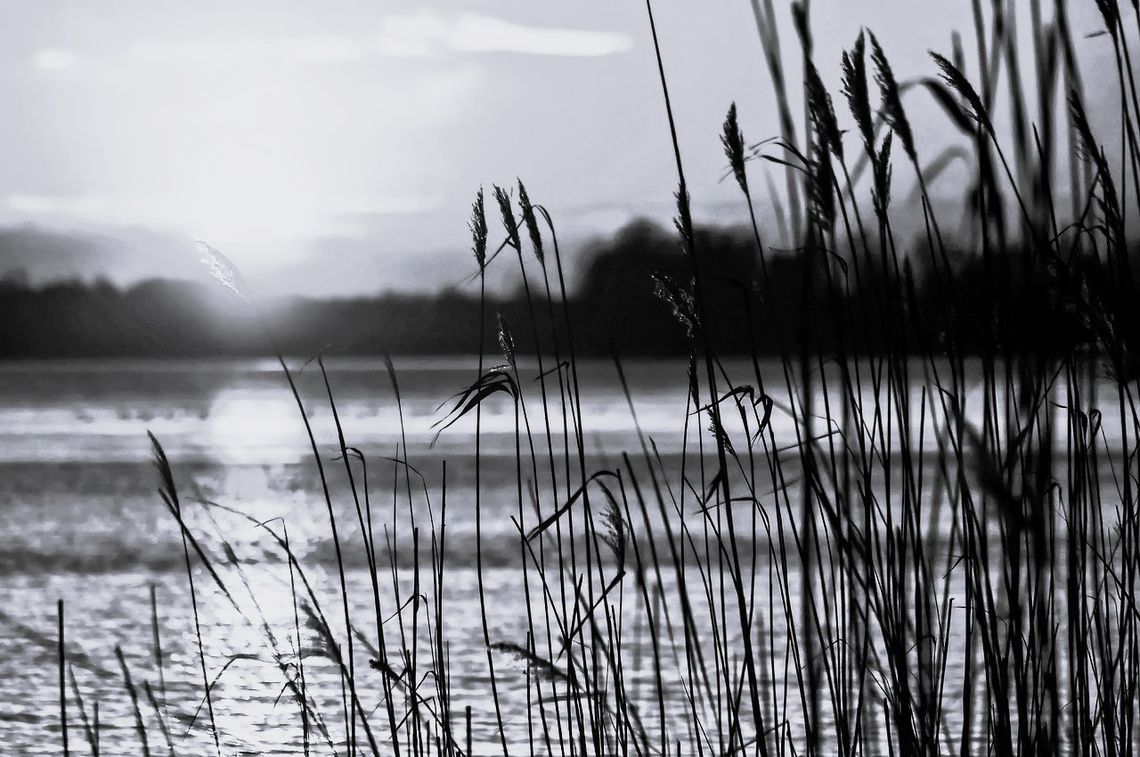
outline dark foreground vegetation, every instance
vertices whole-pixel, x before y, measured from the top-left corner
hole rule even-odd
[[[973,230],[967,249],[953,250],[932,204],[898,80],[876,37],[861,32],[843,58],[842,116],[816,73],[807,4],[796,3],[794,35],[777,35],[769,1],[753,3],[780,110],[778,139],[751,147],[730,108],[722,137],[732,177],[751,207],[765,164],[786,173],[786,225],[794,235],[795,256],[777,260],[757,224],[729,243],[694,229],[679,150],[677,224],[673,257],[616,255],[600,259],[575,300],[567,299],[555,221],[519,187],[478,196],[471,219],[477,283],[487,267],[533,261],[518,303],[454,301],[438,311],[468,312],[463,349],[480,348],[478,372],[440,423],[472,417],[481,435],[485,403],[506,400],[515,420],[517,590],[532,609],[508,638],[492,637],[484,593],[482,451],[475,441],[475,487],[463,504],[476,520],[476,569],[486,676],[476,698],[493,704],[492,736],[473,743],[465,713],[473,694],[451,689],[446,525],[455,503],[420,490],[414,462],[399,458],[397,498],[410,514],[380,537],[360,471],[370,457],[338,433],[332,461],[313,438],[313,464],[351,493],[361,537],[340,539],[329,487],[317,495],[338,546],[338,596],[313,593],[280,521],[255,523],[277,540],[304,628],[264,629],[267,664],[277,666],[304,750],[401,754],[722,755],[1135,754],[1140,738],[1140,552],[1135,275],[1125,241],[1127,220],[1138,212],[1139,113],[1128,42],[1139,21],[1134,6],[1097,0],[1105,31],[1095,42],[1114,51],[1121,119],[1108,133],[1089,125],[1064,2],[1015,31],[1013,3],[973,4],[976,58],[955,44],[906,95],[932,97],[969,150],[972,177],[963,191]],[[689,406],[676,420],[688,454],[666,461],[650,436],[601,467],[584,428],[577,359],[623,338],[688,355]],[[183,536],[191,601],[208,592],[228,597],[245,569],[230,550],[207,551],[187,525]],[[314,628],[334,666],[342,694],[332,712],[316,707],[302,651]],[[892,188],[918,185],[924,233],[920,244],[903,250],[893,231]],[[340,549],[365,555],[374,613],[352,617]],[[802,52],[808,124],[795,128],[779,46]],[[183,526],[188,508],[218,506],[179,500],[176,468],[155,442],[164,503]],[[205,709],[196,726],[219,745],[210,682],[226,668],[206,655],[197,643]],[[668,335],[622,323],[626,313],[648,313],[653,289],[672,315]],[[522,380],[515,356],[524,342],[536,346],[540,380]],[[745,376],[730,373],[722,358],[729,350],[754,357]],[[386,332],[391,316],[359,306],[356,317]],[[60,644],[61,717],[85,709],[67,697]],[[525,665],[525,680],[506,689],[506,660]],[[634,290],[612,289],[655,268],[664,274]],[[215,254],[210,263],[224,284],[235,286],[236,274]],[[795,443],[777,444],[776,424],[792,424]],[[1121,146],[1119,165],[1109,165],[1105,143]],[[388,540],[415,545],[411,561]],[[1059,184],[1073,187],[1070,199],[1057,203]],[[413,503],[432,515],[415,522]]]

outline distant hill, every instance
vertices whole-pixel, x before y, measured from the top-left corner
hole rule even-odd
[[[129,254],[93,236],[46,230],[27,225],[19,227],[0,229],[0,274],[11,280],[41,285],[49,282],[70,279],[93,281],[109,269],[127,266]]]
[[[133,227],[95,227],[64,230],[31,224],[0,228],[0,279],[33,287],[78,281],[90,284],[102,280],[126,289],[150,278],[207,280],[194,239]],[[472,260],[464,250],[438,248],[395,251],[380,246],[375,239],[348,236],[314,239],[308,252],[300,257],[282,257],[246,270],[258,291],[274,294],[298,294],[311,297],[359,297],[384,291],[429,294],[461,284],[470,272],[460,264]],[[488,290],[499,293],[511,291],[520,279],[516,268],[496,265],[489,273]],[[577,248],[581,245],[568,243],[563,246]]]
[[[705,292],[703,314],[715,347],[723,353],[774,353],[806,347],[819,353],[839,350],[878,351],[890,340],[911,350],[940,349],[944,334],[953,328],[958,344],[971,351],[1004,350],[1067,351],[1095,344],[1087,302],[1118,309],[1111,327],[1140,337],[1140,325],[1124,317],[1137,296],[1123,282],[1094,268],[1077,272],[1079,288],[1061,281],[1017,251],[985,265],[976,255],[954,254],[954,281],[937,283],[921,263],[930,257],[918,250],[907,262],[907,271],[883,275],[872,258],[840,262],[833,254],[799,252],[767,256],[762,266],[750,236],[733,229],[698,229]],[[272,345],[251,306],[213,282],[155,279],[124,287],[97,280],[35,284],[40,274],[0,278],[0,359],[117,356],[248,356],[272,354]],[[649,222],[634,222],[588,249],[568,306],[577,354],[686,355],[691,344],[686,332],[696,320],[689,263],[681,254],[675,235]],[[276,296],[257,305],[282,352],[297,355],[455,354],[474,351],[479,345],[480,304],[472,286],[432,295],[394,294],[332,299]],[[483,304],[484,348],[497,351],[497,314],[502,314],[521,353],[552,339],[540,268],[526,252],[533,303],[529,305],[520,286],[512,295],[491,297]],[[8,249],[34,249],[51,241],[37,234],[7,236]],[[456,258],[455,277],[462,279],[475,270],[474,261],[465,256]],[[940,287],[954,289],[959,308],[938,307]],[[568,343],[560,304],[554,310],[559,342]],[[512,251],[492,264],[518,270],[518,256]],[[78,247],[70,253],[78,264],[85,253]]]

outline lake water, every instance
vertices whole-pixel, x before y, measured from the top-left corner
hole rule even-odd
[[[135,713],[114,649],[120,647],[133,681],[149,747],[165,753],[164,724],[180,754],[212,753],[183,548],[178,525],[161,500],[147,430],[161,441],[172,465],[188,523],[222,570],[233,601],[227,599],[197,562],[194,572],[202,641],[213,686],[212,706],[224,753],[302,753],[302,721],[264,636],[268,627],[288,661],[299,629],[310,693],[333,743],[344,740],[340,678],[319,634],[294,611],[289,564],[261,524],[287,526],[289,541],[334,627],[341,628],[336,554],[327,511],[305,429],[284,377],[274,360],[202,362],[67,362],[0,365],[0,739],[5,754],[62,752],[57,671],[57,599],[66,603],[66,647],[82,706],[69,684],[69,741],[73,752],[87,749],[82,715],[90,721],[98,703],[102,755],[140,753]],[[474,378],[474,358],[395,360],[400,405],[381,361],[331,361],[328,374],[347,443],[364,453],[368,472],[355,471],[368,490],[382,575],[380,586],[386,619],[415,593],[413,517],[421,530],[420,560],[430,562],[430,523],[442,515],[446,461],[446,579],[443,591],[453,711],[460,722],[466,705],[472,707],[472,738],[477,754],[499,751],[477,598],[473,413],[436,437],[442,404]],[[521,421],[504,395],[486,402],[482,420],[483,564],[490,639],[525,646],[527,604],[520,585],[518,519],[535,524],[528,497],[520,515],[515,424],[527,420],[537,433],[544,424],[531,365],[521,380],[529,413]],[[295,373],[330,481],[334,515],[341,530],[352,616],[374,638],[373,596],[358,519],[339,452],[333,416],[317,364],[295,363]],[[625,366],[640,430],[655,445],[663,469],[675,473],[694,450],[684,448],[687,384],[685,361],[641,362]],[[637,427],[611,362],[586,362],[580,366],[583,430],[592,469],[621,467],[623,451],[643,461]],[[541,726],[527,695],[529,670],[508,654],[497,661],[506,730],[522,744]],[[652,730],[655,672],[638,623],[640,594],[630,586],[622,611],[631,617],[625,687],[642,705],[648,730]],[[358,640],[355,662],[362,702],[380,732],[386,727],[379,677],[366,666],[371,652]],[[790,447],[798,441],[786,394],[770,390],[777,404],[770,418],[776,446]],[[677,737],[686,740],[684,675],[663,673]],[[385,621],[390,644],[401,646],[399,618]],[[420,668],[431,667],[427,641],[417,646]],[[313,732],[313,753],[328,753],[326,737]],[[556,412],[552,445],[565,443]],[[392,460],[405,454],[417,475]],[[764,364],[777,383],[778,364]],[[771,577],[759,576],[761,597]],[[157,618],[159,654],[151,619]]]
[[[0,739],[6,753],[61,751],[56,661],[56,600],[65,601],[67,648],[89,720],[99,702],[102,754],[136,754],[140,749],[133,712],[113,650],[120,645],[136,685],[151,748],[161,751],[164,737],[143,690],[144,680],[163,699],[174,744],[193,754],[207,746],[204,711],[190,728],[190,719],[203,697],[179,528],[156,492],[159,484],[146,431],[160,439],[173,466],[190,521],[209,550],[221,550],[221,538],[199,498],[237,508],[257,521],[283,519],[293,547],[328,606],[336,608],[336,564],[328,517],[303,423],[281,370],[274,360],[200,362],[94,361],[0,365],[0,681]],[[458,422],[434,441],[442,403],[474,377],[475,358],[396,360],[404,423],[386,370],[381,361],[333,361],[327,368],[347,442],[366,453],[377,521],[388,525],[398,551],[410,547],[404,498],[393,522],[392,481],[406,484],[389,461],[407,444],[408,458],[427,478],[438,518],[443,461],[447,461],[448,616],[453,689],[475,707],[475,741],[490,733],[486,700],[486,666],[474,596],[473,417]],[[214,691],[215,714],[225,750],[257,753],[302,751],[298,712],[281,693],[282,675],[268,660],[262,639],[197,569],[203,641],[214,673],[236,654],[249,657],[231,662]],[[483,415],[484,559],[493,638],[516,642],[523,609],[517,591],[518,538],[510,516],[516,512],[515,416],[504,397],[486,404]],[[332,483],[334,508],[346,543],[350,595],[360,618],[371,614],[369,582],[355,512],[338,455],[335,427],[318,366],[296,363],[296,376]],[[270,539],[251,523],[214,514],[241,561],[262,611],[275,628],[293,626],[288,567]],[[598,459],[614,464],[620,452],[637,450],[637,435],[611,363],[583,363],[580,373],[587,440]],[[628,365],[642,430],[657,440],[665,457],[678,453],[687,387],[684,361]],[[87,744],[71,690],[70,747],[83,750]],[[154,657],[151,589],[155,596],[164,658],[161,677]],[[327,700],[333,741],[343,737],[338,687]],[[323,662],[332,681],[332,663],[317,656],[309,662],[310,680],[319,681]],[[427,504],[418,496],[415,506],[426,524]],[[395,607],[390,580],[384,601]]]

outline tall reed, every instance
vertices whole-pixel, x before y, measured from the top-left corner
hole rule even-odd
[[[1088,116],[1066,4],[970,4],[977,57],[970,65],[959,37],[915,81],[898,78],[886,47],[867,30],[841,55],[842,107],[837,109],[816,61],[809,3],[792,4],[805,107],[802,124],[792,116],[788,59],[771,1],[751,3],[776,102],[776,138],[750,146],[736,106],[729,107],[720,141],[743,203],[753,256],[742,279],[713,257],[694,221],[668,71],[676,56],[660,45],[653,3],[646,10],[676,178],[676,228],[686,276],[655,276],[664,327],[683,331],[690,356],[675,369],[686,389],[671,451],[642,426],[628,359],[611,357],[637,439],[633,449],[607,450],[590,438],[589,396],[575,342],[581,314],[569,291],[554,218],[523,186],[493,189],[499,224],[492,231],[481,190],[469,219],[480,300],[474,376],[437,419],[438,438],[473,420],[472,489],[460,492],[440,465],[438,515],[429,477],[411,460],[397,368],[386,364],[400,418],[396,453],[355,448],[336,408],[336,373],[317,360],[336,439],[320,440],[284,356],[279,361],[304,424],[336,549],[336,622],[284,529],[215,502],[200,502],[207,512],[229,512],[267,534],[289,570],[292,627],[280,635],[257,609],[244,611],[297,706],[302,748],[459,756],[479,752],[578,755],[1136,754],[1140,696],[1140,520],[1135,469],[1140,435],[1135,393],[1140,322],[1127,232],[1140,210],[1140,114],[1129,49],[1140,14],[1111,0],[1097,1],[1113,58],[1121,119],[1113,135]],[[194,618],[198,661],[214,749],[223,751],[211,690],[226,668],[210,678],[195,583],[203,578],[237,609],[229,583],[253,590],[224,533],[203,547],[182,510],[171,462],[153,438],[164,500],[179,526]],[[458,605],[449,591],[456,508],[472,512],[477,630],[470,639],[453,636]],[[522,286],[527,322],[488,325],[487,272],[505,250]],[[489,559],[490,470],[508,481],[511,568],[507,577]],[[316,693],[318,670],[305,667],[304,616],[340,687],[340,726],[330,727]],[[968,232],[950,234],[945,193],[933,194],[938,176],[951,160],[963,161],[968,175],[959,203]],[[959,141],[953,153],[924,142],[908,111],[921,103],[942,113]],[[378,547],[368,471],[391,462],[392,519]],[[492,405],[512,423],[511,456],[505,463],[488,453],[486,415]],[[479,678],[455,690],[452,654],[463,645],[477,650]],[[367,570],[364,622],[350,614],[353,549]],[[782,167],[784,192],[764,198],[754,175],[761,161]],[[764,205],[781,208],[791,257],[776,255]],[[776,308],[779,265],[795,273],[797,312]],[[502,624],[492,587],[506,580],[518,603],[516,622]],[[168,705],[156,632],[161,708],[147,685],[161,727]],[[738,297],[744,316],[730,321],[717,296]],[[723,350],[726,334],[747,333],[745,354]],[[66,719],[61,605],[59,650],[61,718]],[[122,654],[120,665],[145,744],[145,729]],[[338,527],[339,505],[355,516],[356,535]],[[504,363],[493,367],[486,351],[497,335]],[[323,465],[322,444],[333,447],[340,470]],[[915,240],[904,238],[903,214],[918,220]],[[77,701],[92,750],[99,739]],[[236,280],[222,258],[214,256],[224,282]],[[761,354],[765,332],[776,354]]]

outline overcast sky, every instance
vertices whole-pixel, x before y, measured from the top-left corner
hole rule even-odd
[[[635,214],[668,218],[675,179],[644,3],[637,0],[467,0],[359,0],[105,0],[5,0],[0,12],[0,226],[26,224],[89,237],[141,259],[144,273],[195,265],[189,238],[210,240],[264,287],[325,294],[381,289],[434,289],[459,281],[468,266],[467,210],[477,187],[524,178],[534,199],[549,206],[569,239],[611,230]],[[747,137],[758,140],[778,133],[773,98],[748,0],[659,0],[655,4],[694,200],[704,219],[732,221],[742,212],[732,183],[726,181],[718,136],[725,109],[736,100]],[[816,0],[812,13],[817,62],[832,92],[838,93],[838,55],[864,25],[877,31],[900,78],[934,73],[925,50],[950,51],[951,30],[960,28],[970,50],[971,24],[965,0]],[[1091,68],[1112,60],[1106,38],[1083,38],[1100,27],[1093,0],[1075,0],[1071,13],[1083,63]],[[936,144],[946,139],[936,112],[923,110],[915,94],[914,116],[920,140]],[[1090,101],[1111,99],[1114,77],[1092,77]],[[799,55],[790,19],[781,17],[784,51]]]

